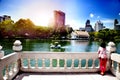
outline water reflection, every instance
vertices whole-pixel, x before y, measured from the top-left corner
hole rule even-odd
[[[66,52],[96,52],[97,51],[99,46],[97,42],[84,41],[78,40],[71,40],[70,43],[70,45],[67,45],[66,48]]]

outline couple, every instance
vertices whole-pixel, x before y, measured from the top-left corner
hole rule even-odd
[[[105,74],[106,69],[107,59],[106,46],[105,42],[102,42],[98,50],[98,54],[100,63],[100,74],[103,75]]]

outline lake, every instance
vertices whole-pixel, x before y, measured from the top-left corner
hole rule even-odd
[[[73,40],[48,40],[32,39],[21,39],[20,41],[22,42],[23,50],[24,51],[35,51],[50,52],[97,52],[98,48],[100,44],[100,42],[93,41],[89,41]],[[12,47],[15,40],[16,39],[1,39],[0,41],[0,45],[4,46],[3,47],[3,49],[5,53],[5,55],[9,54],[13,52]],[[60,49],[51,49],[50,46],[51,43],[55,43],[53,42],[57,42],[63,47]],[[116,44],[117,50],[117,52],[120,53],[120,43],[118,43]]]

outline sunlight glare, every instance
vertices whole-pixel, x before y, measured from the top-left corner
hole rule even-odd
[[[31,20],[36,24],[34,25],[43,26],[48,26],[51,16],[47,15],[43,14],[45,15],[40,15],[39,17],[35,17]]]

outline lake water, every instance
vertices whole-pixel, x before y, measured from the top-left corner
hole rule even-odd
[[[20,41],[22,42],[23,50],[24,51],[35,51],[50,52],[97,52],[98,48],[100,44],[99,42],[92,41],[88,41],[72,40],[48,40],[32,39],[21,39]],[[5,55],[9,54],[13,52],[12,47],[15,40],[16,39],[1,39],[0,41],[0,45],[4,46],[3,47],[3,49],[5,53]],[[59,44],[63,47],[60,49],[51,49],[50,46],[51,43],[55,43],[53,42],[59,42]],[[118,43],[116,44],[117,50],[117,52],[120,53],[120,43]]]

